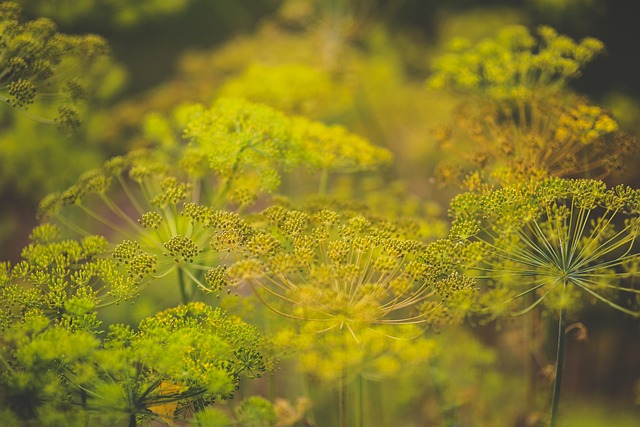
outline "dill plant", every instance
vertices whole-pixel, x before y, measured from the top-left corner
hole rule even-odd
[[[220,284],[235,287],[247,284],[270,310],[299,324],[288,327],[278,333],[275,339],[283,345],[291,347],[300,360],[299,369],[322,381],[338,381],[339,424],[344,426],[351,418],[357,423],[363,424],[362,378],[377,380],[397,376],[401,366],[418,366],[431,358],[434,353],[434,342],[421,336],[420,324],[459,324],[473,305],[475,290],[474,282],[452,270],[446,270],[440,245],[429,246],[411,238],[419,234],[416,223],[390,220],[361,212],[333,211],[326,209],[303,211],[275,205],[262,212],[263,220],[253,220],[252,225],[256,230],[250,238],[239,241],[228,249],[238,261],[220,270]],[[356,382],[356,412],[352,418],[347,414],[348,384]]]
[[[450,212],[453,219],[450,237],[460,248],[459,261],[471,276],[480,280],[487,285],[479,298],[480,307],[490,316],[521,315],[539,307],[558,315],[558,339],[555,377],[550,415],[551,426],[556,423],[562,378],[567,317],[574,317],[586,301],[597,301],[633,317],[640,317],[637,306],[640,293],[633,281],[637,277],[640,254],[637,240],[640,222],[640,192],[623,184],[609,190],[602,181],[585,179],[569,180],[558,178],[521,180],[498,188],[487,184],[475,186],[474,190],[458,195],[451,203]]]
[[[545,26],[539,27],[535,36],[524,26],[509,26],[500,30],[495,37],[483,39],[473,46],[467,39],[453,39],[450,44],[450,51],[434,61],[433,72],[426,83],[433,89],[448,89],[465,97],[455,116],[454,124],[437,129],[433,137],[458,157],[440,165],[435,174],[443,181],[459,181],[466,175],[462,170],[508,167],[526,174],[537,168],[555,176],[600,178],[623,169],[625,157],[634,150],[636,143],[633,137],[620,130],[617,122],[607,110],[570,91],[567,87],[569,81],[580,76],[583,67],[605,50],[602,41],[589,37],[576,41]],[[468,142],[474,145],[469,150]]]
[[[96,35],[77,36],[62,34],[51,20],[44,18],[23,22],[20,5],[10,2],[3,2],[0,6],[0,28],[2,36],[0,40],[0,101],[29,115],[34,119],[47,123],[55,124],[60,128],[67,131],[75,129],[80,124],[80,117],[76,105],[87,96],[86,83],[82,78],[83,72],[97,59],[108,52],[108,46],[105,40]],[[45,98],[57,95],[63,101],[58,105],[57,116],[52,120],[28,113],[29,107],[41,98]]]
[[[432,299],[452,298],[473,293],[473,284],[455,273],[448,275],[431,264],[427,247],[424,243],[409,238],[415,232],[410,225],[359,214],[343,216],[327,209],[311,213],[275,206],[263,212],[271,230],[259,230],[238,249],[240,261],[227,269],[226,274],[233,282],[247,280],[255,289],[265,293],[265,298],[272,296],[285,301],[284,305],[271,306],[273,310],[287,317],[317,322],[321,329],[345,328],[357,342],[356,329],[376,324],[410,324],[427,322],[429,318],[410,309],[423,306]]]
[[[76,235],[87,235],[93,227],[107,228],[110,241],[119,242],[111,248],[114,258],[134,281],[148,283],[177,272],[182,301],[186,303],[193,298],[195,289],[211,290],[212,268],[220,264],[219,252],[237,239],[245,239],[250,231],[238,214],[256,202],[257,198],[279,188],[282,173],[298,166],[320,171],[320,186],[326,190],[328,172],[362,170],[386,163],[390,158],[389,153],[348,132],[344,128],[328,126],[285,115],[269,107],[237,99],[224,98],[216,101],[210,110],[201,105],[190,105],[178,109],[172,121],[152,115],[147,123],[147,132],[158,144],[155,149],[137,151],[111,159],[101,168],[87,172],[73,185],[63,192],[51,194],[41,203],[41,216],[58,222]],[[212,238],[214,227],[229,228],[227,235]],[[356,144],[357,150],[342,148],[345,143]],[[177,129],[184,129],[184,141]]]
[[[103,236],[87,236],[79,240],[62,238],[60,228],[46,223],[32,230],[31,243],[23,249],[23,260],[15,264],[3,263],[0,267],[0,296],[3,304],[0,310],[0,399],[4,419],[15,425],[86,425],[90,423],[111,423],[126,419],[130,427],[147,420],[160,418],[170,422],[213,402],[232,398],[242,377],[258,378],[271,369],[271,361],[264,351],[264,342],[255,328],[223,312],[200,303],[170,309],[143,320],[136,329],[120,324],[111,325],[107,331],[98,316],[110,306],[135,299],[139,292],[138,283],[118,267],[116,259],[107,255],[109,246]]]
[[[262,352],[261,339],[254,327],[201,303],[194,303],[162,312],[142,321],[136,330],[124,325],[112,325],[104,341],[89,330],[72,328],[62,322],[50,323],[41,311],[31,310],[19,320],[4,328],[1,342],[3,414],[18,425],[36,422],[40,425],[85,425],[89,423],[113,423],[125,421],[132,427],[153,419],[162,419],[171,422],[214,402],[233,398],[242,377],[255,378],[262,376],[269,368],[270,361]]]

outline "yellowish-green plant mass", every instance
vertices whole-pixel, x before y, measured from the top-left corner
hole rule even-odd
[[[63,192],[51,194],[41,203],[41,216],[58,222],[67,229],[81,236],[86,236],[93,227],[108,227],[110,242],[119,242],[110,248],[114,260],[136,283],[153,281],[177,272],[184,303],[189,301],[196,287],[211,291],[209,270],[220,263],[219,250],[246,236],[249,229],[237,215],[220,209],[243,209],[254,203],[259,195],[277,190],[281,178],[280,171],[290,171],[295,165],[323,171],[324,179],[330,171],[350,172],[369,169],[388,161],[391,154],[340,128],[289,117],[269,107],[235,99],[220,99],[209,109],[196,104],[177,109],[174,125],[159,116],[151,116],[146,129],[159,143],[157,149],[137,151],[108,160],[102,168],[87,172],[73,185]],[[229,228],[224,236],[211,239],[211,227]],[[187,142],[176,136],[174,127],[181,123]],[[343,143],[356,143],[358,150],[344,150]]]
[[[523,26],[512,26],[501,30],[494,38],[486,39],[473,46],[459,40],[452,42],[452,53],[443,55],[434,65],[434,72],[427,84],[434,88],[448,88],[472,96],[471,102],[459,107],[454,124],[440,128],[435,133],[435,138],[446,148],[456,154],[455,164],[442,164],[436,173],[442,181],[461,180],[464,170],[458,165],[461,161],[474,168],[510,167],[526,175],[533,169],[540,169],[552,175],[569,177],[584,176],[599,178],[624,168],[624,159],[636,146],[635,139],[620,130],[617,122],[608,111],[569,91],[566,87],[567,80],[580,76],[580,69],[604,48],[601,42],[590,37],[577,42],[546,27],[538,28],[539,42]]]
[[[175,111],[172,118],[168,119],[156,114],[147,118],[145,129],[147,136],[165,146],[171,147],[184,157],[183,164],[189,173],[211,171],[220,181],[218,198],[234,191],[240,194],[256,195],[262,192],[273,192],[281,185],[281,172],[289,172],[298,167],[321,172],[321,188],[326,190],[326,181],[328,174],[337,172],[350,173],[375,169],[390,163],[391,153],[340,126],[332,126],[298,116],[289,116],[266,105],[235,98],[219,98],[209,109],[199,104],[182,106]],[[181,136],[189,142],[186,150],[177,135],[176,128],[185,130]]]
[[[193,303],[164,311],[142,321],[136,331],[120,325],[112,327],[104,344],[104,350],[96,355],[101,369],[97,372],[98,380],[86,381],[70,375],[69,381],[85,388],[96,398],[97,411],[104,404],[105,415],[113,415],[112,406],[129,416],[157,418],[161,405],[176,403],[170,419],[179,414],[197,409],[216,400],[232,398],[242,377],[255,378],[262,376],[268,369],[271,363],[261,351],[261,338],[255,328],[234,317],[230,317],[220,310],[201,303]],[[89,410],[93,409],[90,401]]]
[[[264,103],[289,113],[300,114],[310,117],[315,117],[329,110],[336,110],[346,102],[346,95],[344,88],[335,82],[328,70],[301,63],[277,64],[267,64],[255,63],[250,65],[239,75],[229,79],[219,90],[220,95],[226,97],[240,97],[256,102]]]
[[[437,265],[438,249],[410,238],[415,231],[410,225],[361,214],[343,215],[327,210],[306,212],[274,206],[263,212],[266,223],[238,247],[230,250],[240,259],[224,272],[225,279],[234,284],[248,283],[271,309],[287,317],[314,322],[318,331],[341,329],[350,332],[357,342],[357,329],[378,324],[413,324],[442,321],[444,317],[454,322],[460,321],[473,298],[475,289],[472,281],[454,272],[443,270]],[[449,306],[448,301],[458,302]]]
[[[546,96],[565,87],[568,81],[579,76],[581,68],[604,50],[603,42],[593,38],[585,38],[578,42],[558,33],[550,27],[542,26],[537,30],[538,40],[525,26],[509,26],[499,31],[495,38],[489,38],[482,40],[473,46],[465,39],[454,39],[450,45],[451,52],[436,60],[433,65],[433,75],[429,78],[428,85],[435,88],[447,87],[500,102],[508,102],[523,103],[540,96]]]
[[[423,331],[417,325],[372,325],[354,330],[358,340],[356,343],[352,335],[339,330],[325,331],[318,335],[318,326],[305,321],[298,329],[287,327],[280,329],[273,337],[274,344],[284,349],[288,357],[296,357],[298,361],[297,367],[298,371],[313,378],[330,384],[342,379],[350,382],[360,377],[376,381],[400,377],[406,374],[411,375],[413,368],[418,369],[434,357],[439,350],[437,344],[431,339],[423,336]]]
[[[87,96],[86,84],[83,80],[83,71],[97,58],[107,53],[109,49],[105,40],[95,35],[76,36],[59,33],[55,24],[50,19],[42,18],[31,21],[23,21],[20,8],[16,3],[4,2],[0,6],[0,101],[12,107],[25,111],[39,99],[54,96],[60,99],[57,116],[52,120],[32,116],[38,120],[53,123],[63,130],[72,130],[80,124],[80,118],[76,104]]]
[[[338,125],[328,126],[321,122],[310,120],[299,116],[292,118],[293,135],[300,139],[306,153],[305,162],[311,169],[323,171],[354,172],[376,169],[383,165],[391,163],[392,157],[391,153],[385,149],[373,145],[364,138],[357,135]]]
[[[31,235],[31,243],[25,247],[22,253],[23,260],[12,266],[5,265],[3,274],[4,278],[0,280],[0,294],[3,305],[0,309],[1,327],[7,327],[14,321],[34,311],[46,317],[54,324],[62,324],[71,329],[95,330],[100,324],[95,315],[96,310],[114,304],[129,300],[137,296],[138,291],[136,282],[126,275],[121,273],[115,260],[108,257],[109,245],[103,236],[89,235],[80,240],[62,239],[60,229],[53,225],[47,224],[35,228]]]
[[[0,380],[6,393],[1,396],[6,415],[17,424],[33,422],[43,425],[82,425],[89,423],[121,423],[125,421],[132,427],[141,422],[162,419],[167,422],[213,402],[232,398],[242,378],[258,378],[270,369],[271,361],[262,351],[262,339],[255,328],[221,311],[198,302],[161,312],[141,322],[136,330],[124,325],[112,325],[103,343],[94,333],[70,328],[60,322],[52,324],[40,311],[32,310],[5,330],[0,341],[0,359],[3,363],[3,375]]]
[[[480,299],[493,317],[507,313],[524,313],[539,305],[551,310],[572,312],[580,308],[584,300],[604,302],[611,307],[633,316],[640,315],[636,307],[639,291],[635,286],[640,258],[639,246],[637,240],[640,223],[640,194],[637,190],[621,185],[608,190],[603,182],[594,180],[568,180],[557,178],[548,178],[543,180],[522,181],[502,188],[481,187],[473,191],[461,194],[452,201],[450,210],[453,220],[450,238],[465,243],[460,259],[472,276],[483,279],[489,286]]]
[[[147,283],[177,273],[183,300],[187,302],[197,286],[204,287],[204,272],[217,263],[217,253],[209,244],[210,233],[202,220],[207,209],[195,203],[204,193],[199,186],[201,182],[196,176],[182,181],[169,173],[167,165],[147,151],[142,150],[108,160],[102,169],[87,172],[76,184],[61,193],[50,194],[41,204],[41,216],[57,223],[67,232],[82,236],[87,235],[89,229],[100,227],[108,229],[108,256],[129,280],[137,284]],[[193,290],[185,284],[192,283]]]
[[[633,136],[620,130],[617,122],[608,111],[578,96],[568,93],[559,98],[540,99],[528,106],[519,114],[506,113],[494,104],[462,105],[455,114],[454,124],[441,127],[434,132],[435,137],[444,149],[456,155],[455,160],[440,165],[436,173],[442,182],[454,181],[460,183],[465,174],[474,169],[497,169],[508,167],[524,176],[531,174],[535,169],[550,175],[564,177],[589,176],[601,178],[615,172],[619,173],[625,170],[628,157],[637,147],[637,141]]]

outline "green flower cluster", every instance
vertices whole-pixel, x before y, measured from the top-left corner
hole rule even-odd
[[[318,330],[345,329],[358,341],[357,331],[375,324],[399,324],[436,323],[448,314],[460,321],[464,316],[465,304],[447,306],[446,299],[472,300],[475,289],[473,283],[452,271],[440,269],[439,249],[411,239],[414,229],[404,223],[361,214],[341,214],[326,209],[308,212],[275,206],[262,212],[266,222],[233,250],[241,259],[226,270],[226,279],[235,286],[247,282],[271,309],[287,317],[315,322]]]
[[[72,329],[93,330],[101,325],[96,316],[96,309],[129,300],[137,296],[138,290],[136,282],[120,272],[115,261],[107,256],[110,247],[103,236],[88,235],[81,240],[63,239],[57,226],[46,224],[35,228],[31,236],[31,243],[23,249],[22,256],[23,260],[12,266],[5,265],[0,290],[0,294],[3,305],[0,311],[2,325],[6,326],[32,313],[46,317],[50,322],[61,323]]]
[[[137,151],[108,160],[102,168],[87,172],[73,185],[62,192],[49,195],[41,204],[40,217],[54,221],[80,236],[88,235],[92,229],[105,226],[112,230],[107,238],[116,244],[109,248],[117,265],[135,283],[148,283],[177,273],[184,304],[190,300],[196,288],[219,292],[222,288],[215,266],[220,264],[220,252],[228,250],[248,238],[249,228],[241,219],[232,213],[235,208],[241,211],[253,203],[262,192],[275,190],[280,185],[280,171],[288,171],[297,165],[325,171],[350,172],[372,168],[390,161],[390,153],[339,127],[332,127],[300,118],[291,118],[269,107],[235,99],[219,99],[209,110],[200,105],[185,106],[176,111],[174,125],[157,116],[151,118],[146,130],[161,144],[156,149]],[[184,129],[183,137],[176,136],[178,123]]]
[[[487,38],[472,46],[469,41],[462,39],[454,39],[450,45],[451,53],[445,54],[433,63],[433,75],[429,78],[428,85],[434,88],[448,87],[477,95],[500,102],[524,102],[539,96],[548,96],[549,91],[554,92],[564,87],[569,80],[579,76],[581,68],[605,50],[602,41],[589,37],[577,42],[566,36],[558,34],[552,27],[543,26],[537,29],[538,40],[524,26],[509,26],[500,30],[495,38]]]
[[[148,137],[165,146],[181,149],[183,137],[189,144],[183,156],[183,167],[193,173],[212,173],[220,179],[219,197],[230,192],[242,201],[244,197],[274,191],[281,185],[281,172],[289,172],[296,168],[303,168],[328,174],[334,172],[356,172],[378,168],[390,163],[391,155],[387,150],[373,145],[365,139],[348,131],[340,126],[330,126],[298,116],[289,117],[277,110],[265,105],[234,98],[220,98],[208,109],[200,104],[179,107],[170,120],[158,115],[152,115],[147,118],[145,129]]]
[[[587,176],[598,178],[623,169],[625,157],[636,147],[636,140],[620,130],[617,122],[606,110],[571,92],[566,87],[567,81],[580,76],[580,69],[605,48],[600,41],[590,38],[576,42],[546,26],[538,29],[539,41],[523,26],[512,26],[502,30],[493,38],[484,39],[474,46],[460,40],[452,41],[452,52],[444,55],[434,63],[434,72],[427,84],[433,88],[447,88],[472,96],[471,102],[458,107],[453,125],[442,127],[434,133],[438,142],[457,155],[455,164],[441,164],[435,174],[443,181],[460,181],[464,172],[459,164],[461,160],[474,169],[509,167],[525,176],[535,169],[542,170],[551,175],[568,177]]]
[[[0,354],[3,365],[3,374],[0,380],[3,415],[17,424],[35,422],[39,425],[83,425],[87,423],[116,423],[126,421],[130,427],[147,420],[161,419],[167,422],[219,400],[232,399],[242,377],[255,378],[262,376],[270,367],[270,361],[261,351],[261,339],[254,327],[201,303],[193,303],[162,312],[141,322],[137,329],[117,324],[110,327],[103,343],[97,335],[86,330],[74,330],[61,323],[52,323],[40,313],[33,311],[6,329],[0,340]]]
[[[86,83],[82,81],[83,72],[91,63],[109,51],[108,45],[101,37],[94,35],[76,36],[59,33],[55,24],[48,19],[44,18],[23,22],[21,15],[21,9],[17,4],[10,2],[3,2],[0,7],[0,101],[23,111],[27,110],[41,94],[59,96],[62,101],[58,108],[58,114],[54,121],[36,118],[42,121],[54,123],[60,128],[67,131],[75,129],[80,124],[80,117],[76,105],[87,96]]]
[[[640,247],[637,241],[640,229],[640,191],[621,185],[608,190],[603,182],[592,180],[563,180],[556,177],[542,180],[523,181],[500,188],[486,188],[461,194],[452,201],[450,210],[453,220],[451,236],[464,244],[458,259],[471,275],[485,280],[489,287],[479,299],[491,317],[511,312],[524,313],[540,305],[554,311],[574,311],[580,308],[584,295],[590,300],[600,301],[631,316],[640,316],[637,306],[639,291],[630,279],[637,276],[640,259]]]

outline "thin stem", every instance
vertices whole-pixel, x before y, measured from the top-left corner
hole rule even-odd
[[[363,397],[364,389],[364,380],[362,375],[358,375],[356,386],[357,388],[356,396],[357,402],[357,418],[356,425],[359,427],[364,427],[364,401]]]
[[[340,378],[339,383],[339,397],[338,395],[339,403],[339,427],[347,427],[347,411],[346,407],[347,401],[346,403],[347,397],[347,387],[346,374],[347,373],[343,372]]]
[[[318,194],[322,196],[326,194],[328,185],[328,170],[329,169],[325,168],[321,171],[320,177],[320,181],[319,185]]]
[[[178,268],[178,280],[180,292],[183,304],[188,304],[190,300],[190,296],[187,293],[185,280],[184,275],[182,268]]]
[[[565,343],[566,315],[566,311],[564,308],[560,310],[558,325],[558,338],[556,360],[556,373],[554,383],[550,416],[550,427],[555,427],[557,420],[557,412],[560,399],[560,395],[564,363]]]

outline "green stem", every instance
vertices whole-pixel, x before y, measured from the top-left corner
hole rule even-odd
[[[527,414],[534,413],[534,408],[536,380],[535,355],[539,350],[536,338],[536,327],[538,319],[536,315],[538,311],[532,311],[524,315],[524,332],[525,348],[524,364],[525,386],[525,409]],[[527,304],[533,303],[533,294],[526,295]]]
[[[185,305],[189,303],[190,299],[190,298],[187,292],[186,285],[182,268],[178,268],[178,280],[179,286],[182,302]]]
[[[346,376],[344,371],[340,378],[339,383],[339,397],[338,395],[339,403],[339,427],[347,427],[347,412],[346,405],[347,395]]]
[[[329,169],[325,168],[321,170],[320,180],[318,194],[321,195],[325,195],[327,191],[328,181],[328,170]]]
[[[363,385],[364,380],[362,375],[358,375],[356,386],[356,392],[357,406],[356,404],[357,410],[357,419],[355,424],[359,427],[364,427],[364,412],[363,408],[364,404],[363,394],[364,384]]]
[[[130,413],[128,427],[136,427],[137,425],[136,415],[137,414],[133,413],[131,415]]]
[[[560,397],[563,370],[564,364],[565,342],[566,316],[566,311],[563,307],[560,311],[558,326],[558,338],[556,360],[556,372],[553,390],[552,401],[550,415],[550,427],[555,427],[557,420],[557,413]]]

